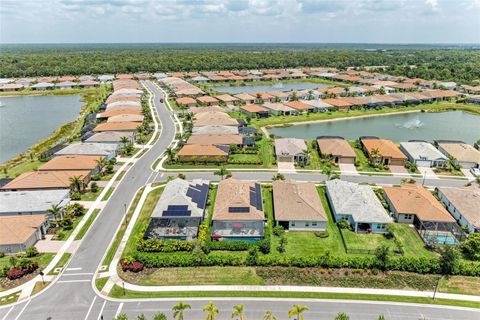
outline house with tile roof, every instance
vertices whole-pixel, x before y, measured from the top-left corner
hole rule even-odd
[[[268,109],[269,113],[273,114],[274,115],[296,115],[300,112],[296,109],[292,108],[288,106],[283,103],[277,102],[267,102],[262,105],[262,107]]]
[[[438,143],[438,148],[441,152],[447,156],[450,156],[456,159],[456,162],[462,167],[468,169],[474,167],[478,167],[480,164],[480,150],[475,149],[473,146],[462,142],[450,142],[447,141]]]
[[[464,227],[468,229],[470,233],[476,232],[480,232],[480,187],[471,185],[470,187],[458,188],[437,188],[437,193],[439,198],[446,207],[446,208],[462,227]]]
[[[177,154],[177,158],[179,162],[185,162],[200,163],[204,162],[223,163],[227,162],[229,154],[229,148],[224,146],[218,146],[209,144],[205,145],[197,144],[187,144],[182,147]]]
[[[258,117],[261,118],[265,118],[269,116],[269,110],[266,108],[256,104],[248,104],[240,106],[240,111],[250,116]]]
[[[25,252],[28,247],[34,246],[37,242],[45,237],[49,224],[45,215],[22,215],[18,216],[0,216],[0,236],[0,252],[7,253]]]
[[[38,168],[39,171],[79,171],[77,170],[84,171],[82,170],[89,171],[92,175],[99,172],[99,166],[98,162],[102,159],[102,156],[78,155],[66,155],[64,156],[58,156],[54,157],[50,160]]]
[[[405,162],[407,158],[401,151],[393,141],[385,139],[361,138],[360,141],[364,151],[368,156],[371,161],[378,164],[382,164],[386,166],[395,165],[400,166],[404,166]]]
[[[32,190],[37,190],[41,189],[45,190],[60,189],[71,189],[71,178],[76,177],[80,177],[82,181],[81,189],[86,186],[90,180],[90,172],[86,170],[80,170],[76,171],[73,170],[69,171],[36,171],[23,173],[2,187],[1,190],[9,191]]]
[[[332,159],[334,163],[347,163],[354,164],[356,160],[356,154],[354,150],[350,144],[344,139],[340,137],[321,136],[317,138],[317,144],[319,149],[319,153],[321,157],[328,157]]]
[[[72,155],[85,155],[102,156],[110,159],[116,156],[117,152],[118,146],[112,144],[100,143],[73,143],[58,151],[54,154],[55,156]]]
[[[308,161],[308,149],[303,139],[291,138],[279,138],[275,140],[275,151],[276,157],[278,162],[284,162],[307,163]]]
[[[263,238],[264,234],[264,224],[266,219],[263,208],[263,203],[261,187],[259,183],[248,181],[244,181],[231,178],[220,181],[217,191],[212,219],[212,240],[219,240],[227,239],[232,240],[243,240],[247,239],[258,240]]]
[[[277,180],[272,183],[274,210],[274,216],[276,224],[284,227],[284,229],[292,231],[313,231],[326,230],[328,220],[317,190],[315,184],[310,182],[285,181]]]

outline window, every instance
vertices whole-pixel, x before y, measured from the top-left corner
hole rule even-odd
[[[404,219],[409,220],[410,220],[414,217],[413,216],[412,214],[405,214],[404,217]]]
[[[305,222],[305,227],[309,227],[309,222]]]
[[[384,224],[377,224],[377,228],[380,229],[385,229],[386,227],[386,225]]]
[[[290,224],[292,227],[295,227],[295,221],[291,221]]]
[[[312,226],[317,226],[317,222],[312,222]]]

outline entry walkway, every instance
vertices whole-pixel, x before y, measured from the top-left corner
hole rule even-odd
[[[422,173],[420,174],[425,175],[426,178],[435,179],[439,178],[438,177],[435,173],[432,168],[428,167],[418,167],[418,170]]]
[[[278,172],[281,173],[296,173],[296,171],[295,166],[293,162],[278,162]]]
[[[339,163],[338,165],[342,174],[359,175],[359,174],[354,164],[346,163]]]

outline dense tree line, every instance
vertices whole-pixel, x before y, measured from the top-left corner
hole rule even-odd
[[[97,74],[110,73],[130,73],[137,72],[219,70],[244,69],[279,68],[310,66],[325,66],[338,68],[386,65],[390,66],[387,71],[392,74],[441,80],[451,80],[469,83],[476,79],[480,79],[480,50],[468,49],[402,48],[368,51],[354,47],[342,49],[303,45],[192,45],[183,44],[166,46],[154,45],[72,45],[40,47],[34,46],[18,46],[2,47],[0,58],[0,77],[10,77]]]

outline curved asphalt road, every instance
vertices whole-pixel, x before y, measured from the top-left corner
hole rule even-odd
[[[47,319],[51,320],[62,319],[68,320],[85,319],[113,319],[118,312],[126,312],[132,320],[140,313],[150,316],[157,312],[164,312],[171,318],[171,308],[179,299],[174,299],[157,301],[149,300],[123,302],[106,300],[96,295],[91,286],[92,278],[124,216],[124,204],[129,204],[138,189],[150,182],[166,180],[163,174],[151,171],[151,166],[174,138],[175,126],[170,117],[171,113],[164,105],[159,103],[159,99],[162,94],[149,80],[144,83],[154,95],[154,105],[160,118],[162,129],[160,138],[148,152],[133,165],[110,198],[102,213],[97,219],[73,256],[67,268],[58,281],[37,297],[17,305],[0,308],[0,320],[33,320]],[[209,300],[213,300],[221,311],[219,319],[231,318],[230,313],[234,304],[245,303],[246,315],[248,319],[261,319],[265,311],[269,309],[275,312],[279,319],[287,319],[287,310],[294,303],[307,304],[311,310],[304,314],[309,319],[333,319],[338,312],[348,312],[352,319],[375,319],[382,313],[389,319],[436,319],[467,320],[480,318],[480,311],[469,309],[440,307],[424,305],[409,305],[379,302],[311,300],[296,301],[291,299],[184,299],[188,303],[192,304],[192,309],[186,313],[189,319],[203,319],[202,307]],[[246,173],[234,173],[239,178],[271,178],[273,173]],[[323,175],[299,174],[294,176],[300,180],[325,180]],[[213,178],[210,173],[188,173],[188,177]],[[381,179],[391,180],[386,177]]]

